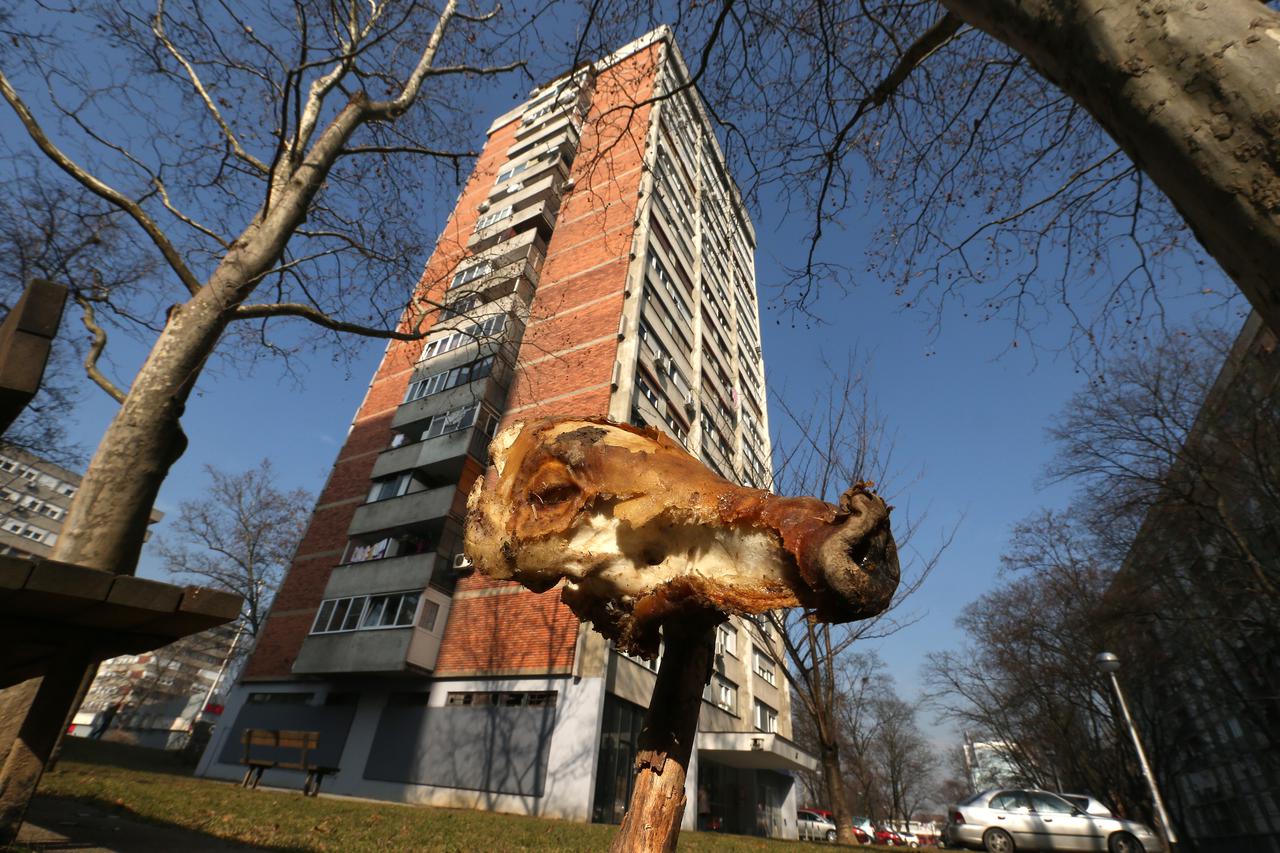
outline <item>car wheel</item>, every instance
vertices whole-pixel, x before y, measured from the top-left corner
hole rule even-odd
[[[990,853],[1015,853],[1016,849],[1013,839],[1010,834],[1001,829],[995,828],[987,831],[983,837],[984,849]]]
[[[1119,832],[1112,835],[1109,839],[1108,846],[1110,853],[1144,853],[1144,848],[1138,840],[1130,834],[1125,832]]]
[[[830,843],[835,843],[837,839],[837,830],[828,830],[825,835],[826,841]]]

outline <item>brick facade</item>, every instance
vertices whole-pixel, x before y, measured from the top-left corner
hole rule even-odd
[[[612,393],[610,382],[618,352],[617,332],[624,305],[650,106],[632,107],[652,94],[660,46],[656,43],[602,72],[597,78],[578,153],[570,174],[575,186],[563,199],[523,338],[507,411],[507,419],[552,414],[607,415]],[[373,464],[391,440],[391,418],[403,400],[423,342],[391,341],[319,498],[305,536],[276,597],[273,608],[243,677],[247,681],[288,679],[333,570],[344,557],[352,517],[368,494]],[[578,622],[553,592],[538,595],[476,575],[459,580],[437,664],[436,675],[566,672],[572,667]],[[480,216],[479,209],[516,139],[519,123],[514,120],[492,131],[419,283],[414,300],[424,309],[440,303]],[[467,466],[452,507],[459,518],[479,466]],[[429,330],[433,313],[427,313],[421,331]],[[400,327],[406,331],[412,322],[408,311]]]

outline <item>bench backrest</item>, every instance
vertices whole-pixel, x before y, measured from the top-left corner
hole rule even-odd
[[[308,754],[319,746],[319,733],[315,731],[247,729],[242,732],[241,741],[244,747],[242,762],[248,764],[251,760],[269,761],[276,766],[284,768],[307,769],[309,765]]]
[[[319,733],[315,731],[285,730],[246,729],[242,734],[241,741],[245,746],[257,746],[302,749],[315,749],[318,745]]]

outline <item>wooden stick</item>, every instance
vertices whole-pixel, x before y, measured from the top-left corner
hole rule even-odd
[[[663,624],[665,648],[654,689],[638,740],[635,783],[630,803],[619,831],[610,848],[613,853],[652,853],[675,850],[686,805],[685,784],[705,685],[709,682],[714,658],[714,627],[725,619],[719,612],[707,611],[674,619]]]

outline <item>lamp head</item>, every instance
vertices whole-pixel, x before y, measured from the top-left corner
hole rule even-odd
[[[1120,667],[1120,659],[1114,653],[1108,652],[1102,652],[1095,656],[1095,664],[1099,670],[1104,673],[1109,674],[1116,672]]]

